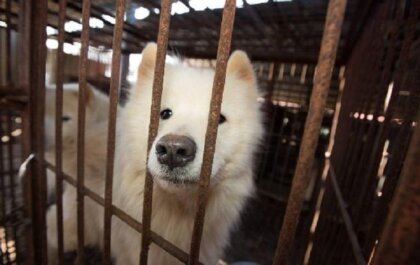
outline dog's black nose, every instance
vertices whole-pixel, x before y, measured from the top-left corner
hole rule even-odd
[[[164,136],[157,142],[156,147],[156,153],[158,161],[162,164],[167,165],[171,169],[178,167],[182,167],[194,159],[196,151],[196,145],[194,141],[190,138],[185,136],[170,134]]]

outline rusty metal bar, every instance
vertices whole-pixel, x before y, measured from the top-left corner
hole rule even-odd
[[[329,160],[329,171],[330,179],[339,208],[342,218],[344,222],[348,237],[350,241],[354,256],[358,265],[365,265],[366,263],[354,228],[349,214],[346,208],[346,202],[345,202],[338,184],[337,179],[334,168]]]
[[[379,126],[382,134],[378,140],[382,146],[389,134],[392,119],[399,103],[399,91],[403,88],[406,74],[409,72],[408,65],[410,50],[415,35],[416,23],[415,9],[413,8],[410,12],[409,18],[405,21],[404,38],[399,56],[398,55],[399,61],[396,72],[393,77],[394,82],[394,86],[389,104],[385,114],[385,121]],[[403,159],[405,152],[401,151],[405,149],[400,147],[405,145],[398,144],[398,151],[395,149],[396,154],[392,156],[388,162],[390,170],[387,171],[386,178],[382,191],[383,195],[378,201],[378,205],[375,209],[374,215],[368,229],[369,232],[367,238],[365,246],[365,252],[370,252],[370,248],[372,248],[376,239],[383,227],[384,221],[383,216],[386,216],[388,210],[388,206],[392,198],[397,181],[397,177],[399,174],[399,165]],[[408,116],[403,119],[405,124],[402,125],[402,131],[405,131],[404,128],[410,127],[412,121],[415,116],[416,107],[414,106]],[[412,98],[415,93],[413,86],[409,91]],[[380,160],[381,154],[376,154],[376,159]],[[415,71],[416,68],[410,67],[410,71]],[[377,172],[368,172],[373,176]],[[401,140],[407,137],[403,134]]]
[[[420,211],[414,207],[420,205],[420,164],[417,162],[420,161],[420,128],[417,126],[410,144],[410,148],[407,154],[396,193],[387,220],[384,231],[375,256],[373,264],[376,265],[401,264],[413,265],[418,263],[420,259],[418,252],[420,245],[420,238],[417,233],[420,229]],[[418,114],[417,125],[420,121],[420,117]]]
[[[1,213],[1,219],[7,220],[6,219],[8,218],[6,218],[8,214],[7,209],[7,204],[6,183],[5,178],[6,180],[6,174],[4,174],[5,169],[4,168],[4,161],[3,150],[4,144],[1,140],[0,143],[0,182],[1,198],[0,196],[1,203],[0,207]],[[4,225],[4,240],[6,244],[5,246],[4,259],[4,261],[2,256],[0,261],[1,261],[3,265],[5,261],[5,264],[10,264],[9,255],[10,255],[8,245],[7,247],[8,233],[6,222],[5,223],[1,225]],[[3,127],[2,129],[3,124],[0,124],[0,134],[3,134]],[[2,118],[2,114],[1,112],[0,117],[1,118]]]
[[[420,88],[420,80],[418,73],[420,67],[420,63],[417,59],[420,55],[417,44],[408,45],[411,43],[410,39],[415,35],[409,34],[405,47],[404,54],[406,55],[400,58],[401,62],[405,67],[400,68],[395,79],[395,86],[400,87],[404,91],[408,91],[410,96],[403,99],[400,97],[397,104],[403,104],[402,117],[403,123],[398,127],[399,133],[391,137],[398,140],[398,144],[394,144],[391,149],[386,172],[385,171],[386,179],[382,190],[382,194],[375,214],[373,224],[379,224],[377,228],[369,235],[369,240],[368,244],[374,245],[374,242],[379,238],[381,243],[386,233],[385,231],[380,238],[379,232],[381,231],[384,224],[383,216],[386,216],[389,208],[389,204],[392,198],[397,198],[398,190],[394,193],[399,178],[401,183],[404,173],[404,168],[401,174],[401,165],[407,164],[407,160],[410,150],[408,152],[410,138],[413,132],[413,127],[418,126],[419,112]],[[407,24],[411,31],[416,24],[415,22],[418,17],[420,5],[415,5],[408,7],[411,13]],[[412,253],[412,258],[403,263],[405,264],[417,264],[420,260],[420,256]],[[417,220],[417,229],[419,223],[417,217],[418,213],[416,208],[410,208],[412,221]],[[407,226],[407,232],[410,228],[414,229],[414,226]],[[410,251],[408,247],[405,254],[409,255]],[[418,171],[412,171],[414,175],[418,175]],[[416,183],[413,182],[414,190],[416,189]],[[413,241],[407,240],[409,246]],[[401,219],[407,220],[407,215]],[[391,217],[392,207],[389,213]],[[391,241],[391,245],[397,243]],[[392,106],[389,105],[388,110]],[[400,231],[396,233],[404,233]]]
[[[194,224],[190,250],[189,265],[196,265],[199,261],[199,255],[204,223],[205,212],[208,196],[208,189],[215,149],[218,128],[218,124],[223,96],[226,74],[227,63],[231,46],[231,42],[234,22],[236,9],[236,0],[227,0],[224,7],[222,20],[218,47],[216,69],[213,84],[208,120],[208,124],[205,137],[205,141],[201,171],[200,175],[198,195],[197,208]]]
[[[109,117],[108,124],[108,133],[107,158],[106,171],[105,194],[104,228],[104,234],[103,265],[112,265],[111,256],[111,239],[112,199],[113,175],[115,151],[116,127],[116,120],[118,105],[119,93],[119,89],[121,81],[120,73],[121,63],[121,47],[124,21],[124,17],[126,1],[124,0],[119,0],[116,4],[116,23],[114,28],[113,41],[112,66],[111,72],[110,95]]]
[[[167,50],[171,15],[171,10],[172,0],[163,0],[161,4],[161,8],[157,46],[156,63],[154,71],[153,88],[148,141],[148,150],[150,150],[157,135],[159,124],[159,117],[161,102],[165,64],[165,59]],[[153,180],[150,172],[147,169],[144,190],[143,215],[142,217],[143,229],[141,245],[140,261],[140,265],[147,265],[148,261],[148,254],[150,242],[151,232],[152,197],[153,195]],[[147,155],[147,162],[149,159],[149,152]]]
[[[12,26],[11,15],[11,0],[6,0],[6,25],[7,23],[6,32],[6,84],[11,84],[12,82],[12,63],[11,42],[11,30]]]
[[[311,254],[310,259],[310,264],[324,264],[323,259],[325,255],[328,249],[327,245],[331,242],[330,238],[336,234],[339,230],[339,226],[335,223],[331,221],[331,217],[337,216],[338,214],[334,207],[336,202],[333,197],[332,187],[327,182],[325,194],[322,204],[321,208],[321,212],[315,234],[315,240],[314,247]],[[342,113],[346,113],[346,108],[348,104],[349,106],[349,101],[343,101],[343,106],[340,114],[338,127],[337,128],[337,135],[335,140],[336,144],[338,141],[337,136],[340,140],[340,131],[343,126],[344,122],[342,122],[348,118]],[[345,89],[343,97],[344,98],[348,97],[349,94],[356,94],[354,89],[351,90]],[[352,64],[346,68],[346,76],[351,76],[352,70]],[[347,141],[346,144],[342,145],[335,144],[334,147],[333,154],[336,154],[335,149],[340,146],[343,146],[343,148],[347,148],[349,144]],[[355,80],[353,79],[347,79],[346,82],[346,87],[351,87]],[[351,127],[349,128],[354,129],[354,123],[350,122]],[[364,49],[367,44],[362,42]],[[359,63],[353,63],[356,65]],[[353,97],[349,97],[350,98],[353,99]]]
[[[0,96],[2,97],[11,96],[24,97],[28,95],[27,91],[21,87],[17,86],[14,86],[12,83],[11,85],[1,86],[0,87]]]
[[[83,0],[82,19],[81,48],[79,63],[79,79],[78,120],[77,143],[77,233],[78,237],[77,252],[77,265],[84,265],[84,195],[83,191],[84,183],[84,176],[85,134],[85,129],[87,85],[87,76],[89,40],[90,27],[89,25],[91,4],[91,0]]]
[[[14,172],[13,155],[13,139],[12,132],[13,128],[12,121],[12,116],[10,112],[6,115],[7,120],[6,127],[7,135],[9,139],[7,146],[8,158],[8,171],[10,172],[9,177],[10,177],[9,182],[10,189],[11,203],[12,209],[16,208],[15,184],[13,170]]]
[[[280,151],[282,148],[282,144],[283,146],[282,140],[286,135],[284,134],[287,124],[285,124],[284,120],[286,113],[285,109],[283,109],[283,116],[280,129],[278,133],[277,140],[273,142],[275,143],[277,141],[275,148],[274,159],[272,163],[271,173],[272,175],[272,179],[278,178],[276,179],[282,182],[283,174],[279,177],[277,177],[276,172],[276,167],[278,160],[279,162]],[[292,95],[292,90],[288,90],[286,91],[285,92],[285,101],[288,102],[291,100]],[[283,169],[286,169],[289,159],[289,155],[286,156],[286,161],[282,161],[278,163],[284,164],[283,165],[282,170],[283,173]],[[294,134],[295,130],[295,124],[293,124],[292,127],[292,131],[289,136],[291,136]],[[283,85],[284,81],[284,67],[283,69],[282,78],[281,82]],[[297,121],[296,120],[296,113],[294,113],[294,118],[293,122]],[[276,106],[276,110],[280,108],[280,106]],[[290,144],[288,147],[288,152],[289,150]]]
[[[18,69],[18,85],[25,90],[26,94],[30,94],[31,90],[29,85],[31,81],[30,76],[30,58],[31,36],[31,12],[32,0],[19,0],[19,7],[20,12],[19,19],[19,51],[18,55],[19,60]],[[30,118],[31,114],[31,105],[26,103],[21,113],[22,121],[22,127],[21,146],[22,158],[25,159],[31,152]],[[24,203],[24,217],[30,220],[34,220],[34,216],[32,206],[32,189],[34,181],[30,170],[27,175],[23,180],[22,187]],[[24,230],[26,250],[25,251],[25,263],[29,265],[33,265],[35,261],[33,238],[32,223],[26,225]]]
[[[356,220],[356,226],[360,222],[363,209],[368,210],[370,209],[367,207],[362,207],[363,201],[368,200],[367,196],[372,193],[377,175],[376,174],[381,160],[382,150],[386,140],[387,130],[384,131],[384,126],[387,127],[389,120],[385,120],[385,122],[380,125],[377,132],[375,129],[374,123],[370,124],[369,130],[367,136],[367,140],[362,154],[359,161],[356,176],[361,176],[361,181],[354,185],[352,192],[352,194],[358,194],[359,196],[354,206],[354,220]],[[385,55],[384,65],[380,77],[376,80],[378,83],[377,87],[378,93],[373,112],[373,117],[378,117],[382,112],[381,108],[386,96],[388,89],[388,84],[392,81],[394,64],[397,58],[397,54],[396,44],[402,22],[402,15],[403,11],[402,8],[398,9],[389,34],[390,43]],[[398,88],[394,87],[389,104],[393,104],[399,92]],[[388,111],[392,110],[392,107],[388,106],[387,112]],[[386,112],[385,117],[389,117]],[[406,59],[400,57],[398,59]],[[366,161],[368,162],[366,167]]]
[[[285,160],[281,162],[283,163],[281,170],[279,180],[281,181],[285,181],[285,177],[287,173],[290,161],[292,148],[291,144],[291,140],[293,135],[296,135],[296,131],[298,126],[296,124],[299,120],[298,113],[294,112],[293,115],[293,120],[292,122],[290,136],[287,143],[288,143],[287,146],[285,153]],[[284,129],[285,126],[283,125],[282,129]],[[281,142],[282,141],[279,141],[279,145]],[[276,154],[279,155],[279,153]],[[277,158],[278,160],[278,155]]]
[[[355,65],[359,65],[364,67],[365,71],[357,72],[357,78],[353,77],[353,75],[348,75],[351,82],[350,87],[354,88],[357,87],[359,93],[354,96],[358,98],[358,100],[353,100],[354,105],[352,111],[357,111],[360,113],[365,113],[369,112],[370,103],[374,102],[378,87],[374,85],[374,80],[378,75],[378,71],[373,71],[373,75],[368,72],[372,67],[382,65],[382,57],[384,54],[384,48],[379,38],[374,38],[370,37],[371,40],[366,45],[366,49],[371,50],[370,54],[367,56],[360,56],[360,58]],[[360,156],[358,155],[361,151],[364,144],[362,140],[364,134],[369,123],[366,119],[362,120],[356,119],[351,119],[353,135],[346,143],[346,151],[339,168],[336,162],[337,168],[341,171],[337,173],[341,176],[339,181],[344,189],[343,195],[345,198],[349,196],[355,181],[354,175],[357,173],[353,172],[357,167],[357,163]],[[380,21],[385,19],[387,15],[386,9],[382,8],[379,12],[378,16],[369,28],[371,30],[380,24]],[[363,88],[369,91],[367,92],[362,92]],[[374,67],[376,69],[379,67]]]
[[[278,108],[273,104],[272,97],[274,93],[276,82],[278,78],[279,66],[280,64],[276,62],[272,64],[272,71],[269,71],[266,95],[265,96],[263,106],[268,113],[269,110],[271,118],[270,126],[266,129],[269,129],[269,134],[267,135],[266,142],[263,149],[262,162],[261,166],[259,167],[259,171],[258,176],[262,176],[260,175],[265,173],[268,161],[269,151],[270,147],[270,143],[275,130],[275,122],[278,112]]]
[[[304,259],[304,263],[305,265],[309,264],[309,261],[313,252],[313,245],[315,241],[316,237],[315,238],[317,229],[321,226],[323,217],[321,209],[323,204],[328,196],[328,194],[326,194],[327,186],[326,180],[330,165],[329,160],[325,160],[322,172],[319,178],[319,186],[317,194],[314,197],[314,211],[310,214],[311,224],[310,223],[309,238],[306,247]],[[329,136],[328,145],[326,149],[325,157],[328,157],[327,153],[331,154],[335,144],[337,128],[339,119],[342,109],[342,101],[345,83],[345,78],[344,78],[346,69],[345,66],[340,66],[340,72],[338,78],[340,80],[339,89],[334,111],[334,115],[332,119],[331,132]]]
[[[385,116],[385,122],[377,124],[376,119],[382,112],[382,105],[384,101],[388,86],[392,78],[395,65],[395,59],[401,62],[402,58],[396,58],[397,52],[399,46],[396,42],[400,38],[401,29],[402,1],[385,1],[381,6],[381,11],[372,18],[377,26],[364,30],[369,33],[368,38],[374,38],[378,43],[372,52],[382,51],[378,53],[376,63],[371,64],[366,78],[362,78],[364,84],[360,84],[368,91],[374,92],[374,95],[369,100],[370,104],[366,114],[373,114],[374,119],[371,121],[366,121],[366,126],[360,133],[360,148],[353,153],[355,164],[341,167],[344,175],[347,179],[347,183],[351,183],[347,193],[348,201],[352,201],[350,207],[350,211],[355,229],[358,233],[358,237],[366,242],[366,223],[370,223],[367,219],[371,214],[375,205],[373,201],[375,194],[375,187],[377,183],[377,173],[382,154],[383,145],[387,136],[383,129],[388,126],[388,112]],[[346,239],[345,235],[345,231],[341,231],[336,237],[335,243],[333,241],[334,249],[331,251],[342,258],[334,262],[340,264],[348,260],[351,255],[350,248],[345,252],[336,250],[340,246],[339,242]],[[391,111],[391,106],[394,95],[398,95],[398,88],[394,84],[393,94],[387,112]],[[365,58],[365,51],[359,51],[360,57]],[[364,253],[365,258],[369,257],[371,249]],[[388,45],[384,45],[384,36],[386,37]],[[368,83],[366,79],[373,80]],[[378,231],[376,227],[372,229]]]
[[[46,47],[45,43],[46,39],[47,11],[47,0],[31,1],[30,8],[30,37],[31,41],[30,46],[29,78],[30,100],[29,120],[31,143],[31,152],[36,154],[37,159],[32,163],[31,167],[33,183],[32,188],[32,199],[31,197],[33,217],[32,221],[34,256],[34,263],[42,265],[47,264],[47,247],[46,224],[46,175],[45,168],[40,161],[44,161],[44,124],[45,102],[45,82],[46,60]]]
[[[15,210],[16,210],[17,206],[16,200],[15,183],[14,177],[17,176],[13,173],[14,169],[14,161],[13,142],[12,129],[13,131],[12,116],[10,111],[6,116],[7,120],[7,135],[9,139],[7,143],[8,161],[9,181],[11,203],[10,214],[12,215]],[[12,225],[11,229],[12,231],[13,239],[15,242],[15,263],[19,257],[19,255],[17,255],[18,251],[18,244],[16,243],[18,239],[17,236],[17,227],[16,225]],[[5,192],[4,188],[2,192]],[[4,177],[5,175],[3,171]]]
[[[62,122],[63,112],[63,94],[64,62],[64,55],[63,48],[65,35],[64,26],[66,19],[66,10],[67,0],[59,0],[58,29],[58,44],[57,57],[56,80],[56,99],[55,134],[55,149],[56,177],[56,203],[57,225],[57,252],[58,264],[63,264],[64,260],[63,256],[64,252],[63,241],[63,199],[62,201],[63,189],[62,177],[63,171],[63,157],[62,150],[63,152],[62,140],[63,132],[62,128],[63,124]]]
[[[319,220],[317,228],[317,233],[324,231],[328,232],[332,238],[332,240],[327,240],[325,246],[324,243],[325,241],[316,241],[316,243],[320,249],[325,249],[323,256],[330,257],[329,261],[333,259],[338,255],[328,255],[329,251],[326,251],[329,249],[326,244],[330,244],[332,249],[336,250],[336,244],[331,243],[338,237],[337,233],[341,233],[343,229],[340,222],[336,222],[334,230],[330,229],[331,227],[331,221],[325,221],[321,224],[321,220],[325,217],[329,218],[332,214],[331,208],[337,205],[339,209],[339,206],[334,191],[333,192],[334,187],[331,182],[325,184],[325,198],[323,204],[322,214]],[[345,120],[348,120],[348,113],[345,108],[341,108],[342,101],[340,97],[337,102],[337,108],[340,109],[340,113],[336,113],[334,117],[334,123],[336,123],[336,119],[340,117]],[[337,137],[335,132],[330,134],[330,145],[329,152],[331,153],[333,148],[336,149],[336,146],[341,144],[334,144],[334,142],[338,143],[341,138]],[[330,162],[328,160],[324,168],[324,172],[323,179],[326,179],[329,171]],[[338,209],[334,213],[334,217],[342,219]],[[339,249],[346,249],[347,245],[343,244],[339,244]],[[324,264],[322,260],[320,261],[312,263],[314,264]],[[354,93],[354,90],[348,92],[346,89],[345,93]],[[344,242],[346,243],[349,241],[345,237]],[[333,157],[336,158],[336,153],[333,152]],[[345,70],[350,70],[351,73],[351,66]],[[339,187],[339,184],[337,178],[335,179]],[[341,123],[345,121],[339,119]],[[346,87],[347,86],[350,82],[346,83]],[[343,197],[342,191],[341,193],[341,197]],[[342,188],[339,190],[341,191],[344,189]],[[347,115],[343,115],[344,112]],[[327,208],[327,204],[330,204]],[[337,128],[334,129],[336,132]],[[352,99],[354,97],[349,97]],[[330,251],[334,254],[336,253]],[[334,126],[337,127],[337,124]],[[350,243],[347,244],[350,246]]]
[[[263,174],[267,174],[270,170],[267,170],[267,166],[269,158],[270,152],[270,148],[271,144],[274,144],[273,137],[274,139],[275,131],[275,125],[278,114],[280,112],[278,106],[272,103],[271,98],[269,102],[267,102],[267,99],[263,104],[267,105],[267,110],[268,110],[270,106],[271,117],[270,118],[271,120],[269,128],[266,128],[269,133],[266,136],[266,143],[263,149],[262,159],[262,163],[259,170],[258,175],[259,176],[266,176]]]
[[[374,30],[378,31],[383,22],[387,20],[391,11],[387,6],[383,6],[370,24],[365,30],[371,33],[368,38],[372,44],[367,49],[371,51],[368,56],[362,56],[360,64],[366,69],[361,71],[360,77],[354,79],[362,84],[357,84],[360,90],[357,96],[362,99],[353,101],[357,104],[362,101],[360,112],[367,115],[379,109],[379,104],[384,97],[383,93],[387,91],[380,86],[380,82],[385,82],[386,76],[381,79],[381,75],[387,70],[387,62],[394,57],[388,52],[394,46],[385,47],[383,44],[383,38],[378,38],[379,34],[373,35],[370,31]],[[368,152],[372,147],[371,143],[374,141],[376,132],[376,122],[365,118],[364,120],[352,119],[355,124],[355,132],[347,144],[345,162],[341,164],[338,181],[342,191],[342,196],[349,202],[356,201],[355,197],[362,197],[360,190],[364,189],[362,182],[372,182],[373,179],[362,177],[367,166],[365,162],[369,158],[365,157],[371,153]],[[332,255],[327,251],[323,251],[328,261],[323,263],[327,264],[340,264],[351,258],[351,244],[344,246],[339,242],[347,241],[347,231],[341,224],[339,231],[334,233],[329,231],[333,238],[329,242],[326,248],[331,250]],[[359,227],[357,222],[358,218],[354,215],[355,203],[351,203],[349,207],[349,213],[352,218],[355,230],[359,232]],[[387,34],[384,29],[383,35],[389,38],[393,34]],[[336,161],[334,165],[340,165]]]
[[[283,223],[273,264],[276,265],[282,265],[286,264],[295,234],[299,218],[303,203],[305,191],[309,182],[309,173],[313,163],[315,150],[319,136],[319,133],[322,121],[333,70],[346,6],[347,0],[330,0],[327,13],[320,53],[318,61],[318,68],[315,74],[314,83],[314,87],[312,92],[308,114],[296,169]]]

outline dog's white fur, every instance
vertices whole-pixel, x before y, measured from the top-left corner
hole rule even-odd
[[[151,229],[188,253],[196,208],[197,186],[202,160],[214,71],[209,69],[197,69],[179,65],[166,65],[161,110],[169,108],[174,112],[169,120],[161,120],[158,134],[151,150],[148,167],[154,178],[152,225]],[[200,260],[207,265],[216,264],[229,240],[229,233],[239,218],[240,213],[247,199],[253,193],[253,155],[262,135],[261,117],[257,100],[258,95],[255,76],[250,61],[244,52],[237,51],[229,58],[222,108],[222,113],[228,120],[219,126],[206,213],[203,236],[200,253]],[[147,141],[156,50],[156,44],[149,44],[144,50],[142,63],[139,68],[139,80],[119,118],[115,169],[114,176],[114,203],[141,222],[142,218],[143,193],[146,167]],[[176,169],[170,172],[158,163],[154,150],[156,142],[165,134],[175,134],[188,136],[196,142],[197,148],[196,159],[182,169]],[[113,218],[112,232],[112,252],[117,265],[131,265],[138,264],[140,244],[140,235],[117,218]],[[183,264],[154,244],[151,244],[148,265],[164,265]]]
[[[106,162],[107,122],[93,124],[87,127],[85,134],[86,139],[85,144],[85,165],[84,169],[85,177],[85,186],[101,196],[104,197],[104,181]],[[64,241],[64,252],[75,250],[77,246],[77,197],[76,188],[67,184],[63,194],[63,219]],[[89,198],[85,196],[85,244],[90,246],[99,245],[102,241],[103,208]],[[57,240],[57,220],[56,205],[52,205],[48,210],[47,215],[47,230],[48,242],[49,264],[56,264]],[[63,149],[63,171],[68,175],[76,180],[77,174],[77,144],[66,145]],[[46,159],[54,160],[54,153],[46,152]]]
[[[104,178],[105,173],[106,161],[107,124],[109,107],[109,102],[108,97],[89,85],[87,91],[85,146],[85,185],[97,193],[103,196]],[[76,180],[77,175],[77,126],[78,102],[79,88],[78,84],[65,84],[63,87],[63,117],[68,117],[63,123],[63,172]],[[63,182],[64,189],[63,196],[63,209],[64,251],[76,250],[77,246],[77,195],[74,187]],[[102,242],[101,229],[97,224],[101,224],[102,218],[102,208],[90,199],[85,197],[85,241],[87,245],[95,245]],[[53,87],[48,87],[46,94],[46,113],[45,117],[46,131],[46,148],[45,157],[50,163],[55,164],[55,105],[56,89]],[[57,240],[57,220],[56,205],[52,205],[48,210],[47,215],[47,228],[49,260],[49,264],[56,264]],[[49,196],[55,193],[55,173],[47,169],[47,187]]]
[[[76,141],[77,129],[79,86],[80,85],[76,83],[63,84],[63,140],[64,144]],[[86,125],[89,126],[108,119],[109,101],[108,97],[93,87],[88,84],[86,91]],[[46,90],[45,121],[45,137],[46,149],[54,148],[55,142],[55,135],[56,91],[56,86],[49,86]]]
[[[63,84],[63,115],[62,136],[63,148],[66,153],[66,149],[73,149],[76,143],[77,131],[79,84],[73,83]],[[86,128],[93,127],[108,120],[109,100],[107,96],[96,89],[92,86],[88,85],[86,95]],[[55,164],[55,134],[56,96],[56,88],[52,86],[46,89],[45,127],[46,159],[51,163]],[[47,189],[49,198],[54,193],[55,189],[55,173],[48,170],[47,173]],[[72,167],[71,163],[64,158],[64,167]]]

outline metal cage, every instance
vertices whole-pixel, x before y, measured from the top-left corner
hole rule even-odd
[[[261,227],[252,231],[245,226],[233,240],[243,240],[243,235],[256,236],[265,229],[271,236],[256,247],[267,256],[263,262],[277,265],[292,264],[418,264],[419,231],[420,189],[420,132],[418,127],[420,96],[420,1],[398,0],[349,1],[345,0],[313,1],[322,5],[322,39],[309,40],[315,29],[309,25],[302,36],[283,11],[288,5],[300,11],[297,21],[304,18],[311,25],[311,12],[298,0],[287,3],[266,2],[269,8],[274,7],[285,28],[279,29],[272,17],[266,19],[263,14],[264,6],[253,7],[244,0],[244,12],[237,13],[237,0],[226,0],[224,8],[217,11],[207,10],[210,20],[201,19],[193,14],[171,17],[172,0],[145,1],[148,7],[160,10],[153,20],[159,31],[148,31],[124,20],[128,5],[136,1],[116,0],[110,12],[93,1],[3,0],[0,4],[0,37],[0,121],[1,144],[0,153],[0,264],[47,264],[46,209],[46,168],[56,173],[58,252],[60,264],[64,264],[63,239],[63,181],[77,188],[77,264],[86,264],[84,233],[84,199],[89,198],[105,209],[102,264],[112,264],[111,249],[111,218],[117,218],[141,234],[140,264],[148,265],[148,250],[152,242],[185,264],[201,264],[199,259],[207,197],[228,58],[232,46],[241,47],[242,43],[233,32],[235,17],[257,27],[257,33],[247,24],[240,31],[253,40],[263,39],[252,55],[256,60],[255,69],[265,97],[259,99],[267,117],[265,141],[257,163],[258,205],[250,210]],[[189,252],[183,250],[151,230],[153,179],[148,171],[146,177],[142,220],[137,220],[112,204],[112,190],[117,114],[127,64],[127,54],[139,52],[146,41],[157,41],[158,49],[154,73],[152,102],[148,143],[150,148],[157,134],[166,54],[169,46],[180,45],[178,50],[190,58],[217,59],[207,64],[216,67],[197,202],[197,208]],[[58,45],[55,58],[56,108],[56,123],[61,124],[62,117],[64,72],[64,44],[77,36],[81,41],[80,59],[78,63],[79,101],[77,141],[77,177],[63,174],[62,142],[56,140],[55,165],[47,162],[44,156],[44,117],[47,25],[56,28]],[[112,48],[109,83],[105,83],[110,99],[105,196],[100,196],[84,185],[84,144],[86,112],[85,107],[89,65],[88,53],[90,42]],[[191,38],[187,47],[179,39],[183,36],[179,32],[171,34],[171,19],[179,29],[198,22],[219,35],[199,36],[210,44],[200,49],[200,39]],[[270,24],[282,34],[290,34],[295,44],[302,42],[302,52],[269,53],[281,47],[282,41],[271,29],[258,31],[258,27]],[[105,30],[94,30],[89,27],[89,17],[101,18],[101,13],[113,17],[116,23]],[[74,18],[77,11],[81,18],[82,28],[79,35],[65,31],[65,22]],[[319,57],[305,56],[304,49],[315,50]],[[56,126],[56,139],[60,139],[63,133],[61,126]],[[263,42],[272,38],[274,44],[267,48]],[[180,1],[192,11],[190,1]],[[345,23],[345,16],[352,16],[352,23]],[[19,184],[19,175],[26,175]],[[265,213],[273,216],[264,219]],[[100,34],[109,36],[101,39]]]

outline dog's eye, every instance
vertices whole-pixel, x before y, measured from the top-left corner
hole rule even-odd
[[[166,110],[161,111],[160,116],[163,120],[169,119],[172,115],[172,110],[168,109],[164,109]]]
[[[62,118],[63,123],[64,122],[67,122],[71,120],[71,117],[66,115],[65,114]]]
[[[225,122],[226,121],[226,117],[222,114],[220,114],[219,120],[219,124],[221,124]]]

